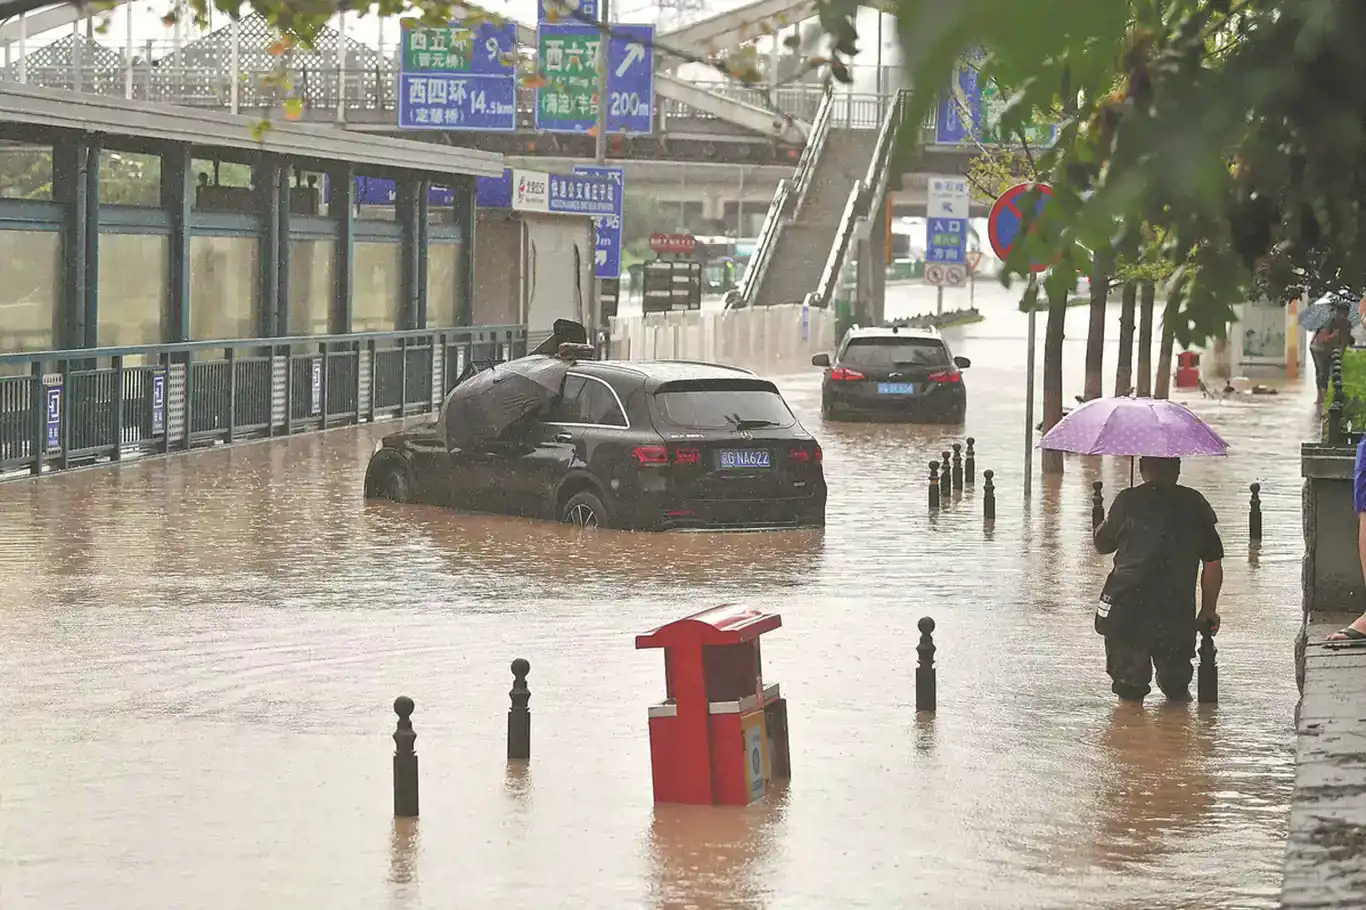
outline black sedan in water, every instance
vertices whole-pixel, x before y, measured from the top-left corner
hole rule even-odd
[[[583,527],[649,530],[823,527],[827,494],[820,445],[799,423],[773,384],[743,369],[687,362],[624,362],[573,360],[567,366],[561,387],[542,404],[493,439],[463,447],[448,445],[449,429],[441,419],[383,437],[372,456],[365,476],[365,495],[402,502],[417,501],[467,510],[547,518]],[[493,369],[519,368],[520,360]]]
[[[813,356],[812,365],[826,367],[822,385],[822,417],[827,420],[854,417],[921,420],[962,424],[966,411],[966,392],[961,371],[970,367],[969,358],[952,356],[938,329],[905,327],[854,327],[846,335],[833,362],[827,353]]]

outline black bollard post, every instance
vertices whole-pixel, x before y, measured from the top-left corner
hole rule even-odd
[[[1197,689],[1198,702],[1204,704],[1217,704],[1219,699],[1218,690],[1218,670],[1215,659],[1217,652],[1213,642],[1213,636],[1206,630],[1201,629],[1202,640],[1199,649],[1199,659]]]
[[[975,484],[975,438],[969,436],[966,440],[966,448],[964,470],[966,485],[971,486]]]
[[[393,758],[394,794],[394,813],[396,817],[417,817],[419,813],[418,760],[414,747],[416,736],[410,719],[415,707],[414,701],[406,696],[399,696],[394,703],[394,710],[399,718],[393,738],[397,747]]]
[[[983,499],[984,519],[989,520],[994,520],[996,516],[995,503],[995,490],[993,481],[994,473],[992,470],[988,469],[983,472],[984,480],[984,495]]]
[[[940,493],[938,472],[939,468],[938,462],[933,460],[929,462],[929,508],[936,511],[940,505]]]
[[[1091,518],[1093,531],[1105,520],[1105,510],[1103,496],[1103,482],[1096,480],[1093,484],[1093,498]]]
[[[952,473],[953,487],[955,491],[962,491],[964,484],[964,475],[961,451],[962,447],[959,443],[952,444]]]
[[[932,633],[935,627],[935,622],[931,617],[925,616],[918,621],[918,627],[921,633],[920,639],[916,649],[919,657],[915,675],[916,712],[934,712],[936,708],[936,671],[934,667],[934,655],[936,648],[932,639]]]
[[[951,467],[951,458],[949,450],[942,452],[942,461],[940,469],[941,485],[941,499],[947,501],[951,500],[951,493],[953,489]]]
[[[511,668],[514,678],[510,692],[511,706],[508,714],[507,733],[507,758],[511,760],[530,759],[531,719],[528,705],[531,694],[526,679],[530,669],[529,661],[519,658],[512,661]]]
[[[1342,427],[1344,403],[1344,394],[1342,382],[1341,351],[1335,351],[1332,356],[1331,367],[1331,382],[1333,397],[1332,401],[1328,408],[1328,415],[1326,437],[1325,443],[1332,446],[1343,446],[1345,442]]]
[[[1259,483],[1251,483],[1250,488],[1249,525],[1249,539],[1253,542],[1259,542],[1262,537],[1262,520],[1260,494],[1261,487]]]

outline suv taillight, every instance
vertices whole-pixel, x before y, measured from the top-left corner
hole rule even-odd
[[[830,375],[832,380],[841,381],[865,380],[866,376],[860,372],[855,370],[843,367],[837,367],[832,369]]]
[[[961,382],[961,375],[959,371],[955,370],[943,371],[931,374],[928,377],[929,381],[939,383],[956,383]]]
[[[794,448],[789,451],[789,460],[801,463],[810,463],[813,459],[817,463],[821,463],[823,459],[823,453],[819,444],[815,444],[814,451],[803,448]]]
[[[637,462],[642,465],[691,465],[700,463],[700,449],[688,447],[675,448],[671,457],[669,449],[662,445],[635,446],[632,453]]]
[[[647,445],[635,447],[632,454],[640,465],[666,465],[670,463],[668,451],[664,445]]]

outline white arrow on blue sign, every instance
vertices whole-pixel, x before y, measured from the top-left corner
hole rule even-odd
[[[576,165],[573,169],[574,173],[597,178],[614,183],[619,188],[615,198],[615,209],[614,214],[594,217],[595,233],[595,276],[600,279],[614,279],[620,277],[620,272],[624,203],[624,169],[616,167]]]
[[[608,44],[607,59],[608,71],[607,84],[608,106],[607,129],[609,134],[651,134],[654,129],[654,70],[653,46],[655,30],[653,25],[614,25]],[[596,114],[585,109],[580,116],[570,118],[562,115],[549,122],[542,122],[542,104],[538,101],[536,108],[536,127],[540,132],[583,133],[593,130],[597,124]],[[542,24],[539,28],[540,40],[596,38],[596,27],[575,22],[564,24]],[[538,88],[538,97],[552,89]]]

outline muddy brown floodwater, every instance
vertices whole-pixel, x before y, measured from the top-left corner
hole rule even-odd
[[[1190,403],[1235,444],[1229,459],[1188,460],[1185,475],[1219,510],[1227,551],[1220,705],[1116,710],[1090,613],[1108,563],[1089,547],[1090,481],[1104,479],[1108,499],[1127,479],[1128,461],[1068,458],[1066,474],[1022,500],[1023,322],[1007,296],[978,290],[988,320],[950,336],[972,360],[968,432],[929,427],[820,424],[815,373],[780,380],[792,406],[822,440],[831,493],[825,533],[628,535],[362,501],[361,478],[372,443],[393,424],[0,485],[0,769],[0,886],[5,908],[438,908],[490,906],[628,908],[1248,908],[1276,906],[1293,756],[1293,637],[1298,626],[1300,533],[1297,443],[1313,431],[1312,392],[1292,383],[1281,396]],[[790,700],[792,785],[749,810],[652,807],[645,706],[663,696],[661,655],[633,650],[634,633],[725,600],[782,611],[784,627],[765,638],[765,671]],[[988,534],[981,519],[980,483],[937,516],[926,514],[926,462],[966,434],[978,438],[978,468],[997,472],[998,520]],[[391,819],[392,700],[412,695],[422,776],[421,821]],[[508,770],[503,756],[510,660],[530,659],[534,757],[529,768]],[[918,721],[912,708],[917,618],[928,613],[938,621],[939,714]],[[1247,543],[1247,484],[1264,484],[1265,542],[1258,550]],[[1069,315],[1068,396],[1079,391],[1085,310]],[[923,311],[927,297],[903,289],[891,310]]]

